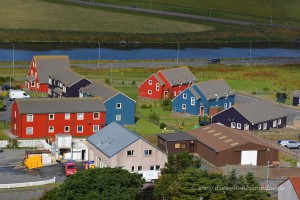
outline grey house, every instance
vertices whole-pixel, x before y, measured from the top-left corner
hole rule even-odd
[[[220,123],[224,125],[235,129],[246,130],[269,130],[273,128],[282,128],[286,126],[287,113],[281,107],[277,106],[272,103],[268,101],[262,100],[259,100],[251,102],[236,105],[213,116],[212,117],[212,123]]]
[[[62,69],[53,74],[54,75],[49,75],[49,87],[48,96],[51,97],[57,98],[64,97],[78,97],[79,95],[79,89],[86,86],[92,82],[80,75],[70,69]]]
[[[147,141],[138,135],[129,130],[115,122],[113,122],[106,126],[98,132],[87,138],[87,145],[89,149],[89,160],[95,162],[95,167],[104,168],[102,167],[122,168],[127,170],[131,172],[135,172],[145,170],[159,170],[164,167],[164,166],[167,161],[167,155],[156,147],[152,145]]]

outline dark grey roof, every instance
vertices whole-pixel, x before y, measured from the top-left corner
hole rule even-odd
[[[296,97],[300,97],[300,90],[297,90],[295,91],[293,96]]]
[[[226,97],[228,94],[228,96],[233,95],[235,94],[229,86],[224,80],[210,80],[210,81],[199,83],[196,84],[196,85],[204,95],[207,99],[215,99],[218,97]]]
[[[70,63],[68,56],[34,56],[33,58],[35,61],[39,79],[40,83],[48,83],[48,79],[49,75],[50,75],[65,68],[71,68]]]
[[[47,98],[33,99],[29,99],[23,100],[25,99],[16,100],[17,105],[21,114],[33,114],[62,113],[95,112],[101,112],[106,111],[106,110],[103,103],[101,98],[97,97],[98,98]]]
[[[50,77],[56,80],[58,80],[62,82],[67,87],[72,85],[83,79],[84,79],[84,77],[75,72],[70,69],[63,69],[59,71],[58,71]]]
[[[63,90],[59,88],[55,88],[53,91],[57,94],[59,94],[59,95],[63,93]]]
[[[196,138],[184,132],[178,132],[174,133],[170,133],[162,134],[157,135],[167,141],[179,141],[192,140],[196,140]]]
[[[120,92],[105,84],[98,82],[92,82],[91,84],[87,85],[87,86],[80,89],[82,92],[90,95],[95,97],[100,95],[103,100],[104,101],[114,96]]]
[[[164,81],[156,74],[153,74],[157,80],[158,80],[161,85],[165,85]]]
[[[37,77],[31,75],[27,77],[24,79],[28,82],[31,82],[35,80],[36,78]]]
[[[110,158],[112,157],[133,143],[141,138],[137,135],[124,127],[115,122],[112,122],[99,131],[87,138],[88,143],[89,142],[103,153]]]
[[[248,102],[249,103],[236,104],[233,108],[235,109],[247,119],[252,123],[255,124],[280,118],[288,116],[284,109],[280,107],[275,105],[271,102],[264,100],[256,100],[258,101]]]
[[[172,86],[177,85],[183,84],[187,84],[197,82],[199,81],[197,79],[189,69],[188,67],[181,67],[179,68],[174,68],[162,70],[158,71],[161,72],[168,81]]]

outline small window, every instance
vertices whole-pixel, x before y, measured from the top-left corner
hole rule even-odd
[[[155,168],[156,171],[159,171],[160,169],[160,165],[156,165]]]
[[[49,126],[49,133],[54,133],[54,127],[53,126]]]
[[[185,110],[186,110],[186,104],[182,104],[182,109]]]
[[[93,115],[93,119],[100,119],[100,113],[98,112],[94,112]]]
[[[31,83],[31,87],[34,87],[35,85],[35,81],[32,81]]]
[[[99,131],[99,125],[93,125],[93,132],[95,132]]]
[[[134,150],[131,150],[127,151],[127,156],[135,156],[135,151]]]
[[[183,99],[187,99],[187,94],[184,93],[183,95]]]
[[[191,97],[191,105],[195,105],[195,97]]]
[[[116,121],[121,121],[121,115],[116,115]]]
[[[237,129],[241,129],[241,123],[237,123]]]
[[[70,132],[70,126],[65,126],[64,128],[64,132]]]
[[[236,123],[235,122],[231,122],[231,128],[236,128]]]
[[[144,150],[144,155],[147,156],[151,156],[152,154],[152,150]]]
[[[160,87],[160,84],[158,83],[156,83],[156,91],[159,91]],[[176,96],[176,95],[175,94],[175,96]]]
[[[33,127],[26,127],[26,135],[32,135],[33,133]]]
[[[54,120],[54,114],[49,114],[49,120]]]
[[[84,113],[77,113],[77,120],[84,120]]]
[[[49,78],[49,84],[51,85],[52,84],[52,80],[50,76]]]
[[[227,109],[227,103],[224,103],[224,109]]]
[[[258,124],[258,130],[261,130],[262,126],[262,124]]]
[[[77,126],[77,131],[78,133],[82,133],[83,131],[83,126]]]
[[[116,105],[116,109],[121,109],[121,103],[117,103]]]
[[[281,119],[278,119],[278,125],[281,125]]]
[[[70,120],[70,113],[65,113],[65,120]]]
[[[150,170],[154,171],[155,170],[155,166],[150,166]]]
[[[138,171],[142,171],[142,166],[138,166]]]
[[[180,147],[180,143],[175,143],[175,149],[179,149]]]
[[[277,120],[274,120],[273,123],[273,124],[274,129],[277,125]]]
[[[267,123],[264,123],[263,126],[263,130],[266,130],[267,128]]]
[[[232,103],[230,101],[229,104],[228,108],[229,106],[229,108],[232,107]]]
[[[148,94],[152,95],[150,94],[152,94],[152,90],[148,90]]]
[[[151,85],[152,85],[152,80],[148,80],[148,84]]]
[[[132,166],[131,171],[134,172],[135,168],[136,167]]]
[[[26,121],[29,122],[33,122],[33,114],[27,114]]]

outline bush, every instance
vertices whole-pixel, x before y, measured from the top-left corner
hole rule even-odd
[[[143,104],[142,103],[141,108],[144,109],[148,108],[147,105],[148,104]]]
[[[271,90],[267,87],[265,87],[264,86],[263,91],[269,91]]]
[[[109,79],[105,79],[105,83],[109,85],[110,85],[110,80]]]
[[[134,87],[136,83],[133,79],[132,84]]]
[[[15,137],[15,139],[9,139],[8,141],[7,148],[20,148],[18,147],[19,143],[18,141]]]
[[[287,94],[285,93],[277,92],[276,96],[278,97],[276,98],[285,99],[287,98]]]
[[[1,97],[5,98],[8,97],[9,92],[7,91],[2,91],[1,96]]]
[[[3,100],[0,99],[0,110],[3,110],[4,108],[4,104]]]
[[[172,104],[171,99],[165,99],[163,100],[161,105],[164,111],[171,111],[172,109]]]
[[[154,112],[152,112],[149,114],[149,118],[156,121],[159,121],[160,119],[158,114]]]
[[[166,126],[166,124],[164,123],[160,123],[160,129],[164,129]]]

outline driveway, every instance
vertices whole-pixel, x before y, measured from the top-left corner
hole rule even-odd
[[[9,122],[11,121],[11,109],[13,102],[14,101],[10,101],[6,98],[2,101],[4,101],[5,109],[7,109],[3,112],[0,112],[0,121],[4,121]]]

